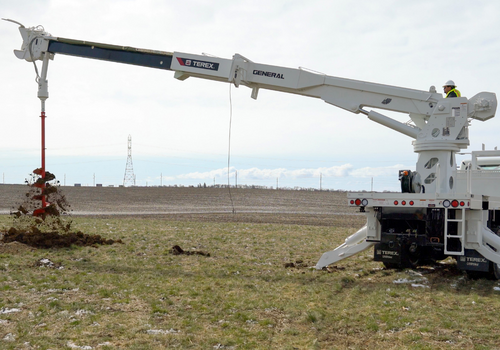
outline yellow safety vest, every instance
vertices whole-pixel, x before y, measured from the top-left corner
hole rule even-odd
[[[461,97],[461,95],[460,91],[454,88],[455,89],[450,90],[447,94],[445,98],[449,98],[447,97],[451,94],[449,93],[456,92],[454,93],[458,96],[455,97]],[[453,95],[452,97],[454,97]]]

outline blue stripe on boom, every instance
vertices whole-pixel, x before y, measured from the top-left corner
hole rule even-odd
[[[143,52],[126,51],[90,46],[64,43],[55,41],[50,41],[48,51],[52,53],[57,53],[74,56],[88,58],[142,66],[160,69],[170,70],[172,59],[172,55],[166,55]]]

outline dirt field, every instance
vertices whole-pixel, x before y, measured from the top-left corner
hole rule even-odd
[[[357,210],[347,206],[346,192],[306,191],[246,189],[233,189],[209,188],[140,187],[61,187],[61,191],[65,195],[72,208],[71,214],[75,216],[97,216],[120,215],[159,216],[179,220],[239,222],[284,223],[296,224],[336,226],[363,226],[364,216],[359,214]],[[0,185],[0,214],[7,214],[23,201],[27,189],[26,185]]]

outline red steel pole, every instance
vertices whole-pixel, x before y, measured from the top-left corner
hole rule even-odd
[[[50,58],[50,54],[46,51],[43,56],[43,63],[41,75],[37,77],[38,89],[38,97],[41,102],[41,167],[40,171],[41,179],[41,194],[42,208],[39,210],[35,210],[34,215],[42,213],[44,213],[47,206],[46,193],[46,175],[45,152],[46,149],[45,144],[45,100],[49,97],[48,92],[48,85],[47,76],[48,66]]]
[[[42,197],[42,209],[46,207],[47,206],[45,192],[45,186],[46,188],[45,181],[45,120],[46,116],[44,111],[42,111],[41,114],[41,176],[43,181],[42,184],[41,190],[42,194],[41,199]]]

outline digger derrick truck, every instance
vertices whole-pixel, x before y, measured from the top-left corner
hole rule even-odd
[[[296,69],[257,63],[239,54],[230,59],[180,52],[166,52],[90,42],[51,36],[41,27],[27,28],[17,22],[8,20],[18,24],[23,41],[21,49],[14,51],[17,58],[32,62],[42,60],[42,74],[38,80],[38,97],[44,102],[48,96],[46,75],[49,61],[59,54],[130,64],[173,71],[176,79],[183,80],[193,77],[246,86],[251,89],[251,97],[257,100],[259,89],[265,89],[317,98],[353,113],[366,115],[370,120],[410,137],[415,151],[418,155],[415,171],[404,169],[400,171],[401,193],[356,192],[347,194],[349,206],[358,208],[367,217],[366,225],[345,240],[343,244],[321,256],[315,268],[320,269],[374,246],[374,259],[383,263],[388,267],[412,267],[451,257],[456,259],[458,268],[473,273],[487,273],[500,279],[500,151],[494,150],[471,151],[471,159],[457,166],[455,155],[469,146],[469,128],[472,120],[487,121],[495,116],[497,102],[495,93],[481,92],[470,98],[462,97],[445,99],[433,86],[427,91],[417,90],[329,76],[300,68]],[[399,112],[409,116],[410,122],[403,123],[379,113],[373,109]]]

